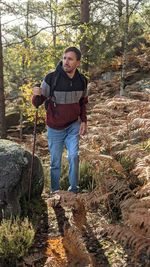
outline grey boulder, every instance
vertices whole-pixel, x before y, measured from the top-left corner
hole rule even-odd
[[[32,154],[28,151],[27,151],[20,145],[11,141],[7,140],[0,139],[0,218],[9,216],[14,215],[20,215],[22,209],[21,204],[22,199],[29,201],[28,200],[28,196],[29,188],[30,178],[29,172],[30,174]],[[33,173],[31,181],[31,189],[30,200],[37,198],[41,195],[43,189],[44,183],[44,175],[42,165],[38,157],[34,155],[33,168]]]

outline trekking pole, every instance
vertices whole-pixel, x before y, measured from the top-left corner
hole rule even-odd
[[[28,202],[30,202],[31,194],[31,185],[33,173],[33,169],[34,157],[35,152],[36,136],[37,123],[38,115],[38,108],[36,108],[34,123],[33,139],[32,155],[31,161],[31,165],[29,175],[29,180],[28,195]]]

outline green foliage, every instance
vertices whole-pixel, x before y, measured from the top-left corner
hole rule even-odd
[[[22,90],[22,95],[23,99],[21,107],[23,114],[28,120],[29,121],[33,122],[34,121],[35,113],[35,108],[32,104],[32,98],[33,94],[32,89],[33,91],[32,85],[33,87],[32,83],[27,83],[29,84],[24,84],[24,85],[20,87],[21,92]],[[38,123],[43,122],[44,124],[45,118],[45,111],[44,106],[40,106],[38,110]]]
[[[5,30],[9,37],[13,42],[21,42],[21,44],[17,44],[9,48],[4,48],[4,55],[7,60],[5,67],[13,72],[14,78],[16,70],[23,74],[20,78],[24,77],[26,71],[23,67],[25,64],[27,68],[26,78],[32,75],[36,78],[42,78],[42,75],[54,67],[60,58],[63,48],[69,45],[79,45],[84,38],[89,48],[88,54],[88,58],[90,65],[96,64],[105,58],[105,54],[109,55],[109,50],[111,50],[117,45],[121,44],[124,33],[124,27],[125,9],[123,5],[121,18],[119,18],[119,13],[117,1],[111,1],[106,5],[106,1],[94,1],[90,2],[90,22],[86,25],[80,25],[80,1],[65,0],[59,1],[54,0],[52,1],[31,1],[28,3],[30,10],[30,14],[28,14],[28,24],[25,18],[25,23],[18,27],[17,24],[7,28]],[[138,14],[135,10],[130,18],[129,36],[134,37],[134,33],[141,34],[140,31],[145,31],[149,24],[149,14],[150,10],[149,1],[145,0],[141,5]],[[27,14],[27,5],[21,3],[14,6],[15,11],[15,15],[20,13],[22,16]],[[133,8],[134,4],[131,1],[130,6],[130,12]],[[34,24],[35,19],[42,21],[40,23]],[[43,32],[38,30],[43,26]],[[57,42],[54,45],[54,36]],[[31,38],[27,38],[27,36],[34,36]],[[46,24],[45,29],[44,28],[45,22]],[[11,58],[11,53],[13,53]]]
[[[140,13],[141,19],[142,19],[142,23],[144,26],[144,31],[148,33],[149,34],[150,18],[150,4],[149,0],[146,0],[142,2],[142,9]]]
[[[79,188],[81,191],[86,190],[91,191],[95,188],[96,184],[94,177],[95,175],[95,171],[93,167],[90,163],[85,161],[86,162],[81,162],[80,167],[79,184]]]
[[[94,177],[95,176],[95,172],[93,167],[90,163],[83,161],[84,162],[80,162],[79,169],[79,191],[91,191],[95,188],[96,184]],[[69,165],[68,167],[68,162],[63,160],[62,169],[61,177],[60,181],[60,185],[61,189],[66,190],[67,190],[69,186],[68,175],[68,171]]]
[[[16,16],[16,18],[23,17],[18,26],[18,20],[13,23],[4,24],[2,28],[2,35],[5,36],[3,49],[4,61],[4,71],[5,91],[18,90],[18,96],[20,93],[20,87],[35,82],[41,82],[46,74],[54,69],[61,58],[63,50],[68,46],[74,45],[79,47],[82,42],[88,49],[87,56],[83,57],[83,64],[81,64],[81,68],[88,62],[90,67],[97,65],[101,66],[105,59],[111,61],[119,52],[119,57],[123,50],[125,11],[125,5],[122,6],[122,16],[119,18],[119,7],[117,1],[108,1],[108,4],[104,1],[90,1],[90,20],[88,24],[80,24],[81,13],[80,8],[81,1],[66,0],[58,1],[54,0],[50,1],[30,1],[28,3],[13,3],[10,9],[2,5],[2,16],[10,14]],[[134,47],[141,49],[141,42],[143,45],[149,43],[149,20],[150,8],[149,1],[146,0],[139,3],[138,12],[134,11],[130,17],[129,24],[129,32],[128,37],[129,43],[128,50],[133,52]],[[25,95],[25,103],[30,114],[26,113],[30,121],[34,113]],[[134,2],[131,1],[129,9],[130,13],[133,10]]]
[[[129,173],[130,171],[134,166],[134,162],[135,160],[125,156],[124,156],[119,159],[119,160],[125,171]]]
[[[68,162],[64,156],[63,154],[62,165],[61,173],[60,182],[60,189],[67,190],[69,186],[68,174],[68,170],[69,166]]]
[[[0,258],[6,258],[18,259],[22,257],[26,254],[28,250],[31,246],[33,242],[35,233],[33,228],[32,225],[26,217],[24,220],[18,218],[14,219],[3,219],[0,226]]]
[[[47,193],[51,192],[50,191],[50,172],[49,159],[47,159],[48,164],[43,164],[44,170],[44,191]]]
[[[141,143],[140,146],[142,149],[147,151],[150,152],[150,138],[146,140]]]

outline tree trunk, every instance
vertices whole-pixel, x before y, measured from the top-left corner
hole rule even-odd
[[[119,21],[119,25],[121,23],[121,19],[123,14],[123,5],[122,0],[118,0],[118,13]]]
[[[28,0],[27,2],[27,7],[26,20],[26,38],[30,37],[29,36],[29,20],[30,8],[30,4]]]
[[[52,29],[53,45],[55,49],[56,47],[56,43],[57,27],[57,12],[58,0],[55,0],[55,8],[52,8],[52,4],[51,0],[49,4],[50,10],[50,16]]]
[[[1,21],[1,13],[0,15],[0,138],[5,138],[6,136],[6,131],[5,114],[5,105],[4,88],[3,71],[3,53],[2,42],[2,38]]]
[[[81,0],[80,9],[81,10],[80,13],[81,29],[81,38],[80,47],[83,58],[83,62],[82,66],[84,71],[87,72],[88,70],[88,36],[86,36],[86,28],[88,27],[89,19],[90,19],[90,15],[89,11],[90,7],[89,0]]]
[[[26,32],[25,30],[26,35],[25,37],[26,39],[24,43],[24,46],[26,50],[28,47],[28,42],[27,42],[29,35],[29,24],[30,16],[29,18],[30,14],[30,1],[28,0],[26,4],[26,17],[25,15],[26,20],[25,22],[25,26]],[[27,81],[27,62],[25,53],[23,53],[22,58],[22,83],[26,83]]]
[[[120,92],[120,96],[126,95],[125,94],[125,76],[126,72],[127,58],[127,53],[128,39],[128,35],[129,19],[129,0],[126,0],[126,16],[125,23],[124,38],[124,46],[123,59],[122,66],[121,77]]]

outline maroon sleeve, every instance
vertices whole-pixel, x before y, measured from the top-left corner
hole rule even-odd
[[[84,98],[83,96],[80,100],[80,107],[81,111],[80,116],[82,122],[87,122],[87,118],[86,105],[88,102],[88,98],[86,95]]]

